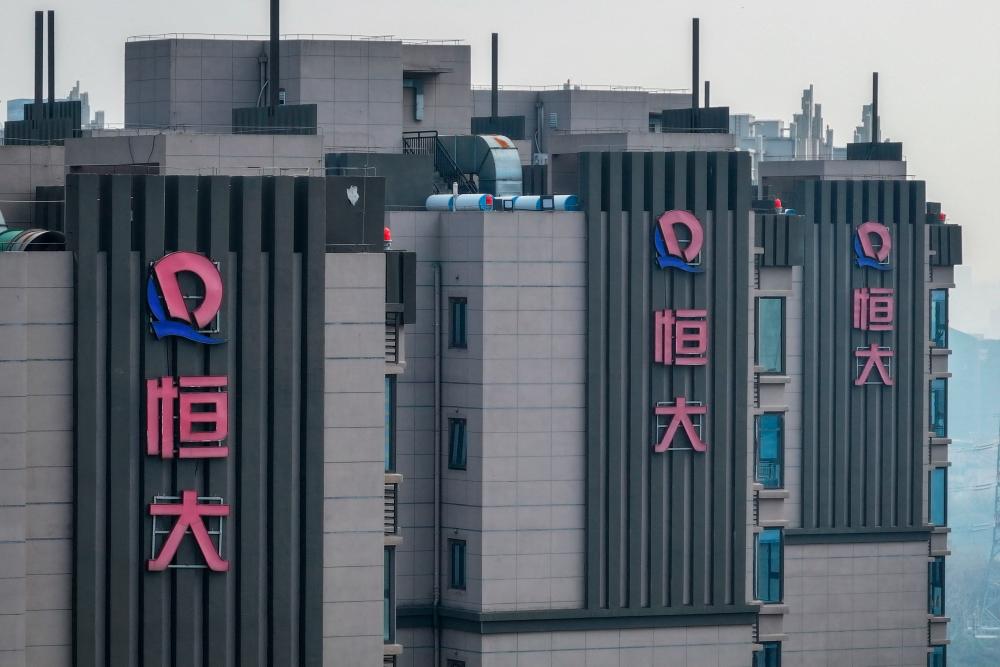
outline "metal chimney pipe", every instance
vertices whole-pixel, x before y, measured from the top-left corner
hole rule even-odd
[[[704,83],[704,108],[710,108],[710,81],[706,80]]]
[[[873,72],[873,76],[872,83],[873,87],[872,98],[872,135],[871,139],[872,143],[879,143],[879,127],[878,104],[878,72]]]
[[[270,75],[268,84],[269,90],[270,106],[275,107],[279,106],[280,72],[280,37],[279,14],[280,0],[271,0],[270,5],[270,51],[269,55]]]
[[[35,96],[33,110],[33,117],[38,118],[42,117],[43,91],[43,65],[44,15],[43,11],[35,11]]]
[[[491,119],[497,118],[499,114],[498,111],[498,33],[494,32],[492,35],[492,72],[491,95]]]
[[[700,104],[699,97],[700,80],[699,71],[699,18],[693,18],[692,23],[692,98],[691,108],[692,108],[691,118],[693,129],[697,127],[697,115]]]
[[[55,51],[55,45],[54,10],[48,10],[48,87],[49,115],[53,117],[55,109],[54,105],[56,101],[55,92],[55,78],[54,73]]]

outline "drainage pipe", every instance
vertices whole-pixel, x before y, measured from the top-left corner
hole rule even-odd
[[[441,265],[438,261],[432,264],[434,282],[434,422],[434,481],[433,560],[433,665],[440,665],[440,632],[439,609],[441,598],[440,584],[441,574],[441,461],[442,429],[441,404],[441,370],[442,366],[441,325],[442,290]]]

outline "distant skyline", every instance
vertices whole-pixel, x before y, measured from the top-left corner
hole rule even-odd
[[[891,0],[812,3],[784,0],[755,3],[733,0],[626,0],[616,3],[510,0],[504,3],[437,0],[409,3],[372,0],[362,4],[335,1],[319,4],[306,0],[282,0],[282,33],[332,33],[463,40],[472,47],[472,83],[489,83],[489,33],[499,31],[501,84],[556,84],[566,82],[684,88],[690,85],[690,17],[701,17],[701,76],[712,81],[712,103],[730,106],[732,111],[788,121],[799,108],[800,95],[811,83],[838,146],[849,142],[871,93],[871,71],[879,71],[883,137],[903,142],[910,173],[928,182],[927,195],[965,230],[965,267],[952,301],[952,326],[1000,339],[1000,263],[994,255],[1000,246],[1000,219],[986,197],[994,195],[1000,168],[1000,43],[994,38],[1000,27],[1000,4],[964,0],[945,2]],[[268,0],[173,0],[167,3],[142,0],[105,0],[98,5],[68,0],[51,0],[43,5],[29,0],[7,0],[0,35],[0,61],[6,67],[0,81],[0,101],[33,95],[33,10],[56,9],[56,89],[67,91],[78,78],[95,108],[106,109],[111,125],[123,122],[124,43],[128,35],[182,32],[264,34],[268,31]]]

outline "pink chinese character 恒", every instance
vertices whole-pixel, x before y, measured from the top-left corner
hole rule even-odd
[[[695,451],[704,452],[707,448],[707,443],[702,440],[691,418],[692,415],[701,416],[707,414],[707,406],[688,404],[684,397],[676,397],[674,405],[656,405],[654,415],[662,415],[671,417],[662,438],[654,447],[654,451],[658,453],[664,452],[670,448],[679,428],[683,429]]]
[[[892,386],[893,382],[886,364],[884,360],[891,359],[894,355],[893,350],[886,348],[882,348],[873,343],[866,349],[864,348],[856,350],[856,358],[866,360],[855,382],[855,386],[861,386],[868,383],[868,379],[873,370],[877,370],[882,384]]]
[[[668,310],[655,311],[654,318],[654,362],[666,365],[707,365],[708,332],[707,311],[703,309]]]
[[[894,291],[890,288],[855,288],[853,295],[853,327],[860,330],[881,331],[891,331],[894,324]]]
[[[168,459],[174,457],[175,401],[178,405],[179,444],[176,455],[180,458],[220,458],[228,456],[228,446],[221,444],[228,434],[228,396],[225,388],[228,382],[227,376],[184,376],[176,379],[168,377],[147,380],[146,413],[146,436],[147,454]],[[209,445],[189,445],[185,443],[220,443]]]
[[[223,559],[212,542],[203,517],[227,517],[229,513],[229,506],[224,504],[199,503],[197,493],[192,490],[183,490],[180,503],[152,503],[149,507],[149,514],[154,517],[161,516],[174,516],[178,517],[156,556],[148,561],[148,570],[153,571],[162,571],[168,568],[173,560],[186,532],[190,530],[209,569],[218,572],[226,572],[229,567],[229,562]]]

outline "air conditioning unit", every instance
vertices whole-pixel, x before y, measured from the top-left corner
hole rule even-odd
[[[555,112],[550,112],[548,115],[548,127],[555,130],[558,126],[558,114]]]
[[[549,158],[549,154],[543,153],[532,153],[532,165],[540,166],[547,165]]]

